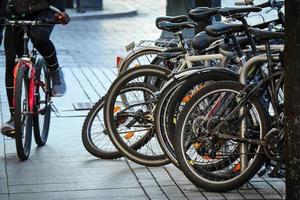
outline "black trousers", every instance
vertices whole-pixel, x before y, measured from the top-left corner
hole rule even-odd
[[[4,44],[6,60],[6,73],[5,78],[7,95],[10,108],[11,115],[13,115],[13,82],[13,73],[15,62],[15,57],[21,57],[23,53],[24,46],[23,37],[23,32],[21,27],[6,27],[4,38]],[[50,41],[50,36],[53,30],[54,25],[43,25],[41,26],[37,26],[30,28],[30,33],[29,33],[31,41],[39,53],[43,56],[47,63],[50,70],[54,70],[58,68],[58,62],[55,47],[51,40]],[[33,20],[41,18],[53,18],[54,14],[50,11],[41,11],[23,19],[29,20]]]

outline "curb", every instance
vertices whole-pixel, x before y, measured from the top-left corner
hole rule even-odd
[[[136,16],[139,12],[135,9],[122,2],[117,2],[111,1],[113,2],[106,3],[105,6],[105,10],[99,11],[88,11],[85,13],[77,13],[75,9],[68,10],[69,14],[70,12],[70,17],[72,21],[81,21],[85,20],[102,19],[107,19],[125,17],[129,17]]]

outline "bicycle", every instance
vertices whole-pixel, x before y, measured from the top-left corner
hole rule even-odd
[[[23,39],[24,47],[22,57],[16,59],[16,62],[14,68],[14,97],[13,102],[14,110],[15,132],[15,138],[17,154],[20,160],[27,160],[30,154],[32,138],[32,128],[34,131],[34,135],[35,141],[38,146],[44,146],[47,141],[49,132],[51,115],[51,107],[52,103],[51,99],[52,95],[50,77],[45,61],[41,58],[37,59],[37,52],[34,47],[30,52],[28,47],[30,27],[51,24],[61,24],[58,21],[46,19],[30,20],[16,20],[2,19],[0,24],[7,26],[17,26],[22,28],[23,34]],[[53,7],[49,8],[57,12],[57,10]]]
[[[250,28],[251,32],[262,40],[266,42],[267,54],[254,57],[248,61],[242,71],[240,79],[242,83],[226,81],[213,83],[209,85],[193,96],[182,112],[176,125],[176,133],[174,145],[176,156],[182,170],[185,174],[194,184],[203,188],[209,191],[222,192],[234,189],[244,184],[256,174],[261,168],[265,162],[266,157],[278,163],[274,169],[280,169],[280,166],[283,162],[283,125],[282,121],[283,117],[283,75],[282,61],[276,52],[272,52],[270,48],[269,40],[276,38],[283,38],[284,34],[280,33],[256,30]],[[258,70],[262,74],[261,78],[258,82],[252,81],[249,84],[249,72],[254,69]],[[203,161],[214,166],[214,170],[209,170],[201,166]],[[265,68],[259,64],[267,62],[267,66]]]

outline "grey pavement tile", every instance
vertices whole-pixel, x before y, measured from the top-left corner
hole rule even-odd
[[[158,187],[158,185],[156,181],[152,178],[140,178],[138,179],[140,183],[143,187]]]
[[[225,200],[225,198],[219,193],[207,192],[203,192],[204,196],[209,200]]]
[[[3,200],[9,200],[8,194],[0,194],[0,199]]]
[[[6,174],[4,170],[2,172],[0,169],[0,179],[6,179],[6,177],[7,179]]]
[[[244,200],[244,197],[242,196],[241,195],[238,191],[230,191],[232,192],[222,193],[222,195],[228,200]]]
[[[80,182],[78,183],[87,182],[97,182],[101,181],[105,182],[113,188],[114,181],[117,182],[116,185],[120,186],[127,183],[133,185],[137,185],[136,179],[130,171],[126,168],[114,168],[110,167],[102,168],[101,167],[97,168],[72,168],[66,167],[68,168],[56,168],[41,170],[32,170],[10,171],[8,173],[10,185],[15,185],[38,184],[60,183],[71,182]]]
[[[3,136],[0,136],[0,179],[1,177],[1,173],[5,171],[5,162],[4,147],[4,143],[3,145],[4,141]]]
[[[0,194],[3,194],[8,193],[7,183],[7,179],[0,179]]]
[[[170,199],[187,199],[185,195],[186,194],[183,194],[179,188],[175,185],[171,186],[162,186],[162,188],[165,193],[169,198]]]
[[[265,199],[282,199],[282,197],[278,194],[276,190],[275,190],[269,185],[265,182],[251,182],[251,183],[257,190]]]
[[[51,192],[33,193],[19,193],[21,194],[11,193],[10,195],[10,199],[13,200],[22,200],[26,199],[35,200],[50,200],[83,199],[136,199],[147,199],[142,189],[138,188],[128,188],[124,189],[112,189],[106,190],[108,189],[102,190],[88,190],[66,191]]]
[[[257,192],[257,191],[252,188],[250,189],[239,189],[239,191],[244,198],[246,199],[253,200],[259,200],[264,198],[258,193]]]
[[[202,193],[195,185],[191,184],[185,184],[183,185],[179,185],[179,186],[184,193],[189,196],[193,196],[201,198],[205,198]]]
[[[280,196],[284,196],[284,195],[286,192],[286,187],[284,183],[285,182],[279,181],[277,182],[269,182],[269,184],[271,184],[275,189],[277,191],[282,195]]]
[[[162,192],[161,188],[157,187],[144,187],[144,189],[151,200],[166,200],[168,199],[166,195]]]

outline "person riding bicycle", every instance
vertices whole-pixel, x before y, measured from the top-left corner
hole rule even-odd
[[[9,19],[16,20],[33,20],[49,18],[50,19],[55,19],[64,24],[68,23],[70,19],[67,13],[65,13],[65,0],[3,0],[6,8],[6,14]],[[60,97],[64,95],[66,91],[66,86],[62,69],[58,62],[55,46],[50,39],[50,36],[55,25],[50,25],[35,26],[30,29],[30,37],[32,42],[37,50],[45,60],[47,64],[52,82],[52,92],[54,97]],[[4,40],[4,44],[6,60],[6,74],[5,78],[7,95],[10,109],[11,119],[2,125],[1,130],[2,134],[13,137],[14,135],[14,124],[13,115],[14,111],[13,104],[14,87],[13,68],[16,56],[21,57],[23,50],[23,35],[20,27],[14,26],[15,27],[9,26],[5,28]],[[50,5],[55,7],[62,11],[59,14],[49,9]]]

